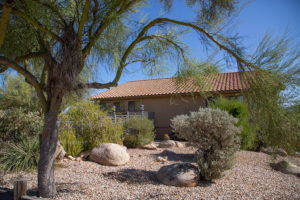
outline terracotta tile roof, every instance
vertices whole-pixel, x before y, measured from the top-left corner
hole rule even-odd
[[[249,88],[248,84],[245,84],[241,79],[241,72],[232,72],[230,73],[226,73],[206,75],[199,80],[197,80],[190,78],[180,83],[178,83],[176,78],[167,78],[144,80],[134,81],[130,81],[106,91],[91,97],[91,99],[114,99],[123,98],[138,97],[157,96],[179,94],[184,94],[204,92],[215,92],[219,93],[236,92]]]

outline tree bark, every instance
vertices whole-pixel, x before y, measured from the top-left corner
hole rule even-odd
[[[50,98],[53,100],[50,104],[49,111],[45,115],[45,122],[40,143],[40,159],[38,165],[38,186],[39,196],[49,198],[56,196],[56,190],[54,176],[54,159],[58,137],[58,132],[57,121],[62,99],[62,95],[56,95],[57,98]]]

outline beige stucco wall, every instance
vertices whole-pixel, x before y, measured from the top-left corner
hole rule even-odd
[[[144,105],[144,110],[150,112],[154,112],[155,114],[154,121],[157,137],[161,137],[163,134],[172,132],[170,125],[170,120],[177,115],[184,114],[189,114],[190,111],[196,111],[201,107],[205,106],[205,101],[199,96],[164,96],[160,97],[137,98],[117,100],[103,101],[102,102],[125,102],[125,112],[128,108],[128,101],[138,101]]]
[[[162,136],[165,133],[171,133],[170,120],[177,115],[184,114],[189,114],[190,111],[195,111],[199,109],[199,107],[204,107],[205,103],[203,99],[198,96],[199,97],[195,97],[187,96],[185,97],[159,97],[153,98],[141,99],[141,102],[144,106],[145,111],[154,112],[155,114],[155,118],[154,122],[156,129],[156,133],[158,137]]]
[[[133,98],[127,99],[103,100],[100,102],[123,102],[124,104],[125,111],[128,111],[128,101],[138,101],[144,105],[144,111],[153,112],[155,113],[154,122],[157,137],[160,138],[166,133],[171,133],[172,131],[170,125],[170,120],[177,115],[184,114],[188,114],[192,111],[197,111],[201,107],[205,107],[205,100],[198,95],[196,96],[186,95],[188,96],[164,96]],[[222,94],[222,96],[239,96],[242,94],[237,92],[237,93]]]

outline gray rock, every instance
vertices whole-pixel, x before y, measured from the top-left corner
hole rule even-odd
[[[156,150],[157,148],[157,146],[153,143],[145,145],[139,148],[143,149],[152,150]]]
[[[180,148],[184,148],[185,147],[184,144],[178,141],[175,141],[176,145],[176,147]]]
[[[271,155],[275,154],[285,157],[288,155],[286,151],[284,149],[278,148],[263,148],[261,151],[267,154]]]
[[[63,147],[59,141],[58,140],[55,154],[55,159],[57,160],[61,160],[65,157],[66,153]]]
[[[158,148],[169,148],[176,147],[176,142],[172,140],[167,140],[160,142],[158,146]]]
[[[100,164],[108,166],[117,166],[126,164],[129,161],[130,157],[125,148],[120,145],[112,143],[103,143],[105,144],[101,144],[93,149],[90,154],[89,159]]]
[[[166,185],[169,185],[181,187],[193,187],[197,185],[199,181],[200,175],[200,173],[197,167],[189,163],[176,163],[174,164],[161,167],[157,173],[157,177],[159,181]]]
[[[274,169],[278,171],[281,171],[282,173],[295,175],[300,177],[300,167],[289,162],[284,160],[285,161],[281,161],[275,164],[270,165],[274,168],[272,169]]]

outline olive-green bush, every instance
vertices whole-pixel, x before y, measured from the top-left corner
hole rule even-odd
[[[223,171],[230,168],[233,165],[235,153],[240,147],[240,128],[235,126],[238,120],[226,112],[219,109],[205,108],[201,108],[196,112],[191,112],[189,116],[186,115],[182,116],[177,116],[171,120],[173,131],[178,134],[180,138],[184,138],[192,145],[198,148],[197,152],[195,154],[195,160],[199,168],[202,179],[210,181],[221,177]]]
[[[83,147],[83,151],[90,150],[101,143],[122,143],[123,128],[120,122],[113,123],[112,118],[108,117],[106,112],[100,110],[100,106],[92,102],[88,101],[83,101],[85,102],[80,102],[70,107],[66,113],[60,115],[61,124],[60,125],[60,131],[67,130],[71,128],[67,126],[71,126],[73,134],[76,138],[77,142],[72,145],[78,146],[81,141]],[[65,149],[67,147],[63,145]],[[71,148],[77,148],[76,146]]]
[[[8,141],[16,143],[21,141],[22,140],[24,136],[29,136],[29,137],[37,135],[41,133],[43,125],[43,120],[39,113],[37,112],[27,111],[26,109],[20,108],[9,108],[11,109],[0,110],[0,138],[4,141]]]
[[[241,135],[241,149],[251,149],[253,146],[255,139],[256,135],[254,126],[249,123],[249,116],[250,116],[247,105],[235,99],[218,98],[209,103],[209,107],[214,108],[219,108],[219,109],[227,111],[229,114],[238,119],[238,123],[235,125],[242,128]]]
[[[23,136],[18,138],[19,142],[15,143],[9,142],[10,141],[4,142],[0,142],[1,147],[0,152],[0,170],[11,172],[19,171],[23,171],[27,170],[34,169],[37,167],[39,159],[39,139],[38,135],[34,135],[36,136]]]
[[[124,131],[125,133],[123,143],[126,146],[130,148],[134,148],[143,146],[150,143],[154,141],[155,136],[154,131],[154,126],[153,121],[150,120],[144,117],[136,116],[129,118],[125,120],[124,125]]]
[[[65,125],[60,131],[59,136],[59,140],[63,147],[67,155],[78,156],[78,155],[83,149],[83,142],[81,137],[76,137],[75,132],[75,131],[70,125]]]

